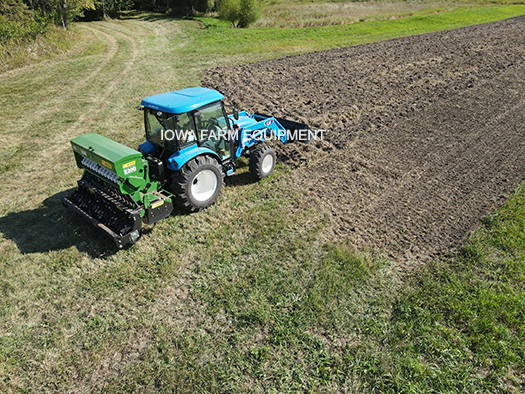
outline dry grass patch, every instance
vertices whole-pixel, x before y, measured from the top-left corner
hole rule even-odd
[[[363,21],[389,19],[444,11],[460,7],[458,3],[446,2],[313,2],[309,3],[288,3],[270,4],[264,8],[261,19],[253,27],[278,27],[283,28],[337,25],[348,24]]]

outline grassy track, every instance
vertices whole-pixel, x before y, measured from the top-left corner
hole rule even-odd
[[[252,183],[245,164],[230,180],[218,204],[201,213],[192,215],[177,214],[158,224],[134,247],[115,253],[111,245],[65,211],[59,199],[72,189],[81,173],[74,167],[68,139],[84,133],[97,132],[132,147],[142,139],[141,114],[133,109],[143,96],[198,84],[201,70],[212,66],[252,61],[501,19],[525,13],[523,5],[466,10],[395,20],[295,30],[265,29],[233,30],[211,19],[173,20],[153,15],[139,15],[123,20],[76,25],[82,39],[72,50],[51,60],[0,75],[1,106],[0,205],[0,392],[102,391],[107,392],[317,392],[378,390],[415,392],[504,391],[523,386],[524,297],[523,229],[525,193],[521,192],[500,212],[492,216],[459,259],[427,268],[419,277],[399,277],[389,263],[372,252],[357,254],[349,244],[334,245],[323,238],[323,229],[330,226],[330,219],[315,211],[293,215],[305,194],[288,183],[284,166],[263,183]]]

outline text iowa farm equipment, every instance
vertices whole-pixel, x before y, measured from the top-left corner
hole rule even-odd
[[[203,88],[189,88],[181,90],[155,95],[142,100],[140,109],[144,111],[146,141],[135,150],[96,134],[88,134],[74,138],[71,142],[78,167],[85,170],[74,195],[63,197],[63,204],[111,237],[119,248],[137,241],[141,235],[143,223],[152,224],[169,216],[175,204],[191,212],[198,211],[215,203],[224,184],[224,176],[235,173],[235,162],[242,155],[249,155],[249,169],[258,180],[271,174],[275,167],[276,155],[274,149],[263,143],[269,139],[277,139],[284,143],[296,140],[308,141],[307,125],[261,114],[250,114],[233,110],[234,114],[227,115],[222,101],[223,95],[214,90]]]

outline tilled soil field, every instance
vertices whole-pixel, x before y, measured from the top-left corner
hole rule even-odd
[[[305,122],[313,129],[325,129],[324,139],[309,146],[294,143],[280,148],[280,158],[297,168],[289,175],[295,187],[307,191],[306,208],[316,208],[330,213],[338,238],[352,238],[357,245],[380,250],[403,265],[434,258],[454,249],[480,224],[481,219],[503,203],[525,177],[525,16],[500,22],[285,58],[246,65],[209,69],[203,77],[203,85],[224,91],[229,102],[238,108],[265,113]]]

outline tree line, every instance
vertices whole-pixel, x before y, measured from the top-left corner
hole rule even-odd
[[[25,38],[30,39],[45,32],[51,24],[68,29],[71,22],[82,18],[93,19],[101,19],[109,17],[116,17],[120,11],[135,9],[148,11],[163,12],[169,12],[177,15],[194,16],[212,13],[217,14],[220,18],[230,22],[233,27],[247,27],[258,19],[260,15],[260,0],[0,0],[0,41],[15,38]]]

